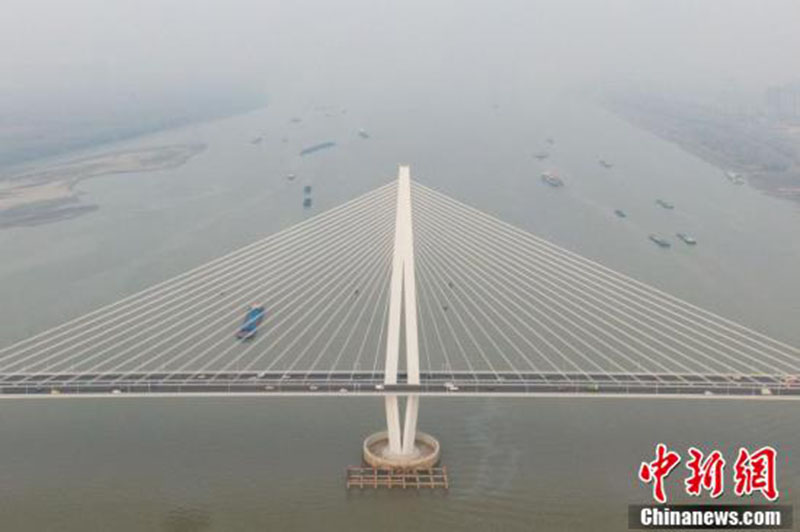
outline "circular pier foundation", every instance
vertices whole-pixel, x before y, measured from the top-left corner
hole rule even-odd
[[[389,452],[388,432],[382,431],[371,435],[365,439],[363,446],[363,460],[372,467],[396,469],[429,469],[438,463],[440,455],[440,444],[433,436],[417,431],[414,450],[410,455],[397,455]]]

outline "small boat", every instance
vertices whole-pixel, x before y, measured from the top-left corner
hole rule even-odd
[[[540,175],[543,182],[553,187],[560,187],[564,186],[564,181],[553,172],[544,172]]]
[[[287,180],[292,181],[296,178],[296,174],[292,173],[291,173],[287,175]]]
[[[736,172],[728,171],[725,174],[727,179],[733,184],[737,185],[741,185],[745,183],[744,175]]]
[[[725,174],[728,180],[732,182],[742,178],[742,175],[736,172],[730,171],[726,171]]]
[[[250,340],[256,335],[257,328],[263,319],[265,312],[264,307],[259,305],[251,305],[240,328],[236,334],[237,339],[244,340]]]
[[[308,197],[305,197],[303,201],[303,207],[306,208],[310,208],[312,205],[312,198]]]
[[[682,233],[678,232],[680,233],[676,233],[676,236],[688,245],[696,245],[697,243],[696,239],[686,233]]]
[[[336,142],[331,141],[327,141],[302,149],[299,153],[300,157],[306,156],[319,151],[331,148],[336,146]]]
[[[659,246],[663,248],[667,248],[671,247],[671,245],[669,241],[663,238],[653,234],[650,234],[648,238]]]
[[[538,160],[543,160],[548,158],[549,157],[549,153],[545,152],[539,152],[533,155]]]
[[[366,139],[370,138],[370,136],[365,129],[362,128],[358,130],[358,134],[362,139]]]
[[[614,212],[618,217],[622,218],[626,218],[627,216],[626,212],[620,209],[616,209]]]
[[[655,203],[665,209],[670,210],[674,209],[674,204],[673,204],[662,199],[657,199]]]
[[[607,169],[609,169],[613,168],[614,165],[606,160],[600,159],[599,162],[600,165]]]

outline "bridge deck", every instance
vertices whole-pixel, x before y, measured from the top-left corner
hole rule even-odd
[[[464,395],[543,395],[550,394],[617,395],[650,395],[794,397],[800,399],[800,381],[778,375],[715,375],[679,374],[539,373],[433,372],[423,373],[420,385],[398,384],[392,385],[384,384],[382,373],[364,372],[228,372],[223,373],[137,374],[22,374],[0,375],[0,397],[81,395],[174,394],[233,395],[237,394],[274,395],[303,395],[352,394],[356,395],[417,394],[429,396]]]

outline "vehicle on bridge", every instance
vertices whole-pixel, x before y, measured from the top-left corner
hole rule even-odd
[[[259,325],[263,319],[265,312],[265,307],[253,304],[249,309],[244,321],[237,333],[236,337],[241,340],[248,340],[253,338],[257,331]]]

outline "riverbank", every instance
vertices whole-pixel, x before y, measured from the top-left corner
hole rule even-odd
[[[770,123],[758,117],[752,116],[726,114],[706,106],[655,97],[627,96],[608,99],[605,103],[607,108],[628,122],[677,145],[686,151],[720,168],[724,178],[733,176],[732,184],[743,181],[770,195],[794,201],[800,203],[800,130],[789,125]]]
[[[98,209],[96,205],[82,204],[75,189],[77,184],[87,179],[116,174],[173,169],[182,165],[205,149],[205,144],[182,144],[113,152],[79,159],[37,170],[20,174],[0,177],[0,228],[40,224],[69,218]]]

